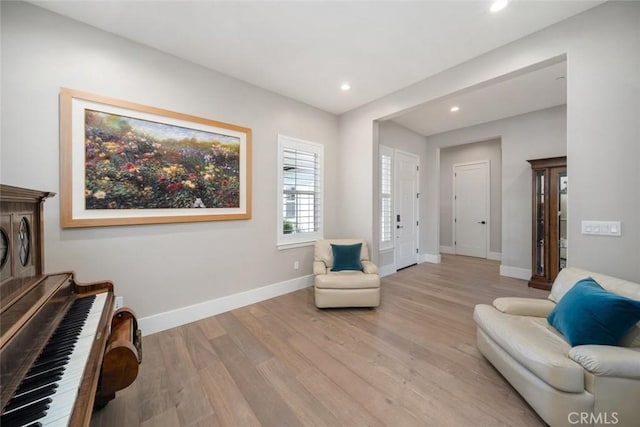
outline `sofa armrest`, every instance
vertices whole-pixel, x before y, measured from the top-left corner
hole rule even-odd
[[[620,347],[616,346],[596,345],[584,345],[573,347],[569,353],[569,358],[579,364],[586,370],[596,375],[605,376],[640,379],[640,348]]]
[[[506,314],[526,316],[539,317],[546,317],[552,311],[556,304],[550,300],[542,299],[515,297],[503,297],[494,300],[493,305],[496,309]]]
[[[376,265],[372,262],[367,260],[362,260],[361,263],[363,268],[363,272],[367,274],[378,274],[378,269]]]
[[[323,261],[314,261],[313,264],[313,273],[314,275],[327,274],[327,270],[326,265]]]

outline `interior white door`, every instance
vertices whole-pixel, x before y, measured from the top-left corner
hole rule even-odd
[[[489,161],[482,162],[454,165],[454,245],[456,254],[485,258],[487,257],[487,246],[489,223]]]
[[[413,155],[396,151],[394,160],[395,204],[395,266],[397,270],[418,263],[418,224],[417,220],[418,214],[417,210],[418,204],[417,194],[418,184],[418,158]]]

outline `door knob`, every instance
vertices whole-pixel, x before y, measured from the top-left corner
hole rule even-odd
[[[404,227],[400,225],[397,225],[397,229],[400,229]]]
[[[486,221],[480,221],[477,223],[482,224],[484,224],[482,225],[486,224]]]

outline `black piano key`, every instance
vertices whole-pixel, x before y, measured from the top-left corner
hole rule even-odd
[[[75,328],[85,320],[87,316],[83,312],[78,314],[74,314],[73,316],[65,318],[64,323],[56,331],[56,333],[61,333]]]
[[[54,394],[59,386],[55,383],[60,380],[72,354],[96,296],[92,296],[76,300],[67,312],[42,351],[5,408],[4,412],[0,417],[0,425],[5,427],[29,425],[29,427],[42,425],[37,420],[45,416],[52,400],[49,396]]]
[[[44,360],[35,365],[32,366],[27,375],[28,376],[36,373],[41,372],[47,371],[51,369],[66,365],[68,362],[69,356],[59,356],[57,357],[53,357],[47,360]]]
[[[82,327],[86,320],[86,317],[84,317],[74,320],[73,319],[73,323],[66,324],[64,328],[62,329],[57,330],[55,334],[52,335],[53,340],[59,336],[62,336],[71,332],[72,333],[76,331]]]
[[[17,399],[26,394],[31,393],[41,388],[54,386],[58,387],[58,385],[55,381],[53,382],[45,383],[34,387],[28,388],[25,387],[16,391],[16,393],[12,396],[12,400]]]
[[[0,418],[0,424],[4,427],[18,426],[34,422],[43,417],[46,413],[52,400],[51,398],[46,398],[22,407],[11,412],[5,412]]]
[[[51,348],[42,353],[42,357],[44,358],[48,358],[54,356],[65,354],[67,352],[72,352],[73,348],[75,347],[75,343],[68,343],[59,347]]]
[[[18,427],[23,426],[26,424],[32,423],[37,420],[43,418],[46,414],[47,409],[48,411],[48,405],[39,411],[34,411],[27,413],[23,414],[19,417],[4,417],[0,418],[0,424],[4,427]],[[41,425],[41,423],[29,424],[32,425]]]
[[[52,342],[43,352],[40,357],[46,358],[48,354],[64,348],[73,347],[76,343],[79,337],[75,336],[77,337],[72,337],[61,340],[56,342]]]
[[[65,371],[64,370],[64,366],[59,366],[55,367],[50,367],[47,369],[38,370],[34,371],[30,371],[27,375],[22,381],[34,379],[39,377],[55,375],[56,373]]]
[[[60,372],[56,374],[48,376],[40,376],[27,381],[23,381],[19,387],[17,391],[21,393],[49,384],[54,383],[60,380],[63,374]]]
[[[20,396],[16,396],[11,400],[10,404],[5,407],[5,412],[9,412],[21,407],[29,403],[38,401],[55,393],[56,389],[58,388],[58,384],[51,384],[31,391],[27,393],[21,394]]]
[[[51,336],[50,341],[50,342],[54,342],[59,340],[64,339],[69,336],[74,336],[78,331],[84,324],[86,320],[87,319],[81,319],[83,320],[79,321],[77,325],[76,325],[72,328],[65,329],[55,333],[55,334]]]
[[[37,369],[41,366],[43,366],[51,363],[55,363],[59,362],[64,364],[68,363],[69,357],[69,355],[65,355],[63,356],[59,356],[40,360],[40,357],[34,364],[31,369]]]

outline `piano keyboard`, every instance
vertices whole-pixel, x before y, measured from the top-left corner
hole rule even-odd
[[[67,426],[72,413],[78,390],[97,330],[107,297],[107,292],[76,300],[71,307],[7,405],[0,419],[0,423],[3,427],[24,426]]]

